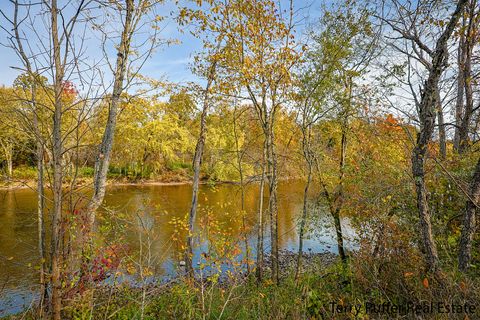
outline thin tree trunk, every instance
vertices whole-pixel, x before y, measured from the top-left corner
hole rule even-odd
[[[272,99],[272,110],[269,111],[266,102],[266,88],[262,86],[261,99],[261,103],[257,99],[250,86],[247,83],[246,87],[253,104],[262,128],[264,135],[264,151],[263,160],[264,166],[263,173],[268,180],[269,188],[269,206],[270,226],[271,248],[271,264],[272,278],[277,284],[279,283],[278,266],[278,221],[277,216],[278,212],[277,203],[277,161],[275,152],[274,135],[274,123],[276,107],[274,99]],[[261,269],[257,274],[257,279],[261,279]],[[262,242],[263,240],[263,228],[262,230]],[[263,213],[259,210],[259,215]],[[264,179],[262,176],[262,184]],[[260,191],[263,192],[263,187]],[[259,201],[264,201],[263,198]],[[263,255],[263,249],[261,254]]]
[[[347,147],[348,140],[347,137],[349,122],[349,114],[352,108],[352,98],[353,86],[352,79],[350,76],[346,81],[345,85],[348,99],[347,99],[345,108],[343,111],[343,117],[341,125],[341,141],[340,150],[339,173],[337,190],[334,193],[334,198],[329,200],[330,206],[330,211],[333,217],[336,234],[337,246],[339,255],[343,263],[347,263],[347,257],[345,251],[343,237],[343,232],[341,224],[340,213],[343,207],[344,197],[344,182],[346,165]],[[324,184],[324,188],[326,191],[326,187]]]
[[[473,89],[472,58],[476,29],[476,21],[475,16],[476,4],[476,0],[471,0],[469,6],[468,15],[469,13],[469,20],[464,43],[463,85],[464,86],[465,102],[465,106],[461,126],[459,141],[459,153],[463,153],[469,149],[469,139],[470,125],[474,110],[473,95]]]
[[[207,128],[206,123],[206,119],[210,103],[210,89],[213,83],[216,69],[216,62],[214,61],[210,67],[204,94],[203,106],[200,121],[200,131],[196,146],[193,162],[193,172],[192,195],[191,206],[189,214],[189,232],[187,238],[187,250],[185,256],[187,273],[190,279],[194,279],[193,257],[194,253],[194,246],[193,242],[194,230],[194,225],[197,213],[199,184],[200,180],[200,173]]]
[[[319,174],[319,176],[321,185],[328,204],[330,213],[334,221],[334,225],[336,234],[337,247],[340,258],[344,264],[347,262],[347,257],[345,251],[343,237],[343,232],[341,224],[340,214],[343,206],[344,196],[344,191],[343,186],[345,174],[347,147],[348,138],[347,140],[348,118],[351,107],[352,91],[352,83],[350,78],[347,84],[348,96],[348,105],[346,109],[344,109],[343,120],[341,124],[341,140],[340,153],[338,183],[335,190],[331,193],[329,192],[326,183]],[[320,175],[320,166],[317,158],[314,158],[317,169]]]
[[[312,163],[310,145],[310,138],[306,134],[305,130],[308,130],[308,128],[304,128],[303,133],[303,143],[304,155],[307,165],[307,181],[305,185],[303,201],[303,207],[299,235],[299,246],[297,259],[297,263],[295,275],[295,281],[298,282],[299,276],[301,269],[302,258],[303,252],[303,243],[304,231],[308,213],[308,194],[311,182],[312,174]]]
[[[110,102],[108,117],[106,126],[95,162],[94,177],[94,192],[86,208],[88,220],[88,225],[86,229],[86,233],[90,233],[94,225],[96,216],[96,211],[101,204],[104,198],[106,186],[106,181],[111,154],[113,145],[118,109],[120,104],[120,100],[124,87],[124,82],[132,35],[132,23],[134,11],[134,0],[126,0],[126,14],[121,39],[117,53],[116,67],[115,69],[113,90]]]
[[[43,145],[39,142],[37,142],[37,188],[37,208],[38,230],[38,244],[40,263],[39,275],[40,289],[40,301],[39,299],[40,310],[43,314],[45,300],[46,300],[48,296],[45,273],[46,269],[45,239],[44,207],[44,183],[43,179],[44,175],[43,152]]]
[[[343,232],[341,224],[341,218],[340,220],[339,210],[335,212],[334,217],[334,222],[336,233],[337,246],[339,255],[341,259],[344,264],[347,260],[347,257],[345,251],[344,243],[343,238]]]
[[[439,142],[440,158],[443,160],[447,159],[446,158],[447,151],[446,140],[446,133],[444,121],[444,117],[441,102],[439,91],[438,89],[437,91],[437,99],[438,103],[437,112],[438,122]]]
[[[459,262],[459,268],[461,271],[465,271],[469,269],[471,258],[471,250],[473,238],[476,228],[476,222],[477,206],[480,200],[480,158],[479,158],[476,165],[472,181],[470,185],[470,196],[466,203],[466,207],[464,215],[461,236],[459,246],[459,254],[458,258]]]
[[[436,271],[439,263],[437,249],[432,235],[431,218],[428,207],[427,194],[425,179],[425,163],[428,144],[431,140],[435,123],[435,111],[438,105],[438,86],[439,80],[447,63],[448,55],[447,43],[460,17],[467,0],[460,0],[445,30],[437,41],[435,50],[432,56],[432,65],[429,71],[428,77],[424,85],[419,109],[420,129],[415,146],[412,153],[412,172],[416,190],[420,231],[426,256],[427,268],[432,271]]]
[[[267,130],[267,170],[268,174],[267,177],[269,181],[269,205],[270,225],[271,247],[271,260],[272,280],[279,284],[279,262],[278,239],[278,218],[277,195],[277,162],[274,142],[273,123],[269,123]]]
[[[44,150],[43,143],[41,137],[41,133],[39,127],[36,100],[36,86],[35,82],[32,86],[32,105],[34,105],[33,112],[33,123],[36,140],[37,175],[37,206],[38,240],[38,244],[40,263],[39,275],[40,289],[39,312],[40,317],[44,317],[44,304],[48,296],[45,274],[46,266],[45,243],[44,202],[44,160],[43,162]]]
[[[13,148],[10,144],[8,152],[6,152],[7,164],[7,174],[10,180],[13,176]]]
[[[15,38],[18,52],[24,63],[31,81],[31,101],[33,117],[33,128],[35,136],[36,146],[37,170],[37,206],[38,242],[40,265],[39,273],[40,295],[38,313],[39,318],[44,318],[45,314],[45,303],[48,298],[46,271],[45,227],[44,218],[44,146],[38,120],[39,108],[36,100],[37,94],[37,74],[33,72],[30,61],[24,51],[18,27],[18,14],[19,4],[16,0],[14,3],[14,18],[13,22]]]
[[[345,115],[344,122],[342,126],[341,147],[340,163],[339,168],[340,172],[338,190],[335,196],[335,210],[331,213],[333,214],[334,222],[336,233],[337,244],[339,255],[342,261],[346,263],[346,255],[344,247],[342,226],[341,225],[340,212],[343,206],[344,193],[343,186],[343,182],[345,175],[346,156],[347,150],[347,135],[348,115]],[[351,90],[349,95],[351,98]],[[351,89],[351,82],[350,84],[350,91]]]
[[[462,127],[462,122],[464,111],[464,79],[465,57],[465,37],[464,32],[461,32],[459,42],[457,53],[458,74],[457,77],[457,92],[455,110],[455,120],[454,143],[454,149],[458,152],[460,149],[460,145],[461,137],[465,134],[461,133]],[[463,27],[465,24],[465,20],[464,18]]]
[[[233,127],[235,142],[236,151],[237,159],[237,163],[240,181],[241,193],[241,201],[242,223],[243,235],[244,239],[246,260],[247,274],[250,274],[250,256],[249,251],[248,238],[246,230],[245,193],[244,176],[243,174],[242,157],[239,145],[238,138],[237,126],[236,115],[237,106],[235,106],[233,117]]]
[[[11,143],[7,142],[1,142],[0,140],[0,143],[2,147],[5,154],[5,157],[7,165],[7,176],[10,180],[12,178],[13,172],[13,159],[12,161],[13,155],[13,147]]]
[[[259,196],[258,219],[257,242],[257,254],[256,269],[257,283],[261,283],[263,275],[264,248],[264,227],[263,210],[264,196],[265,172],[266,162],[265,164],[266,156],[266,144],[264,143],[263,151],[262,164],[262,171],[260,184],[259,191]]]
[[[51,267],[52,299],[52,315],[54,320],[61,320],[62,298],[61,292],[62,286],[61,275],[62,257],[60,253],[60,244],[62,240],[61,230],[62,214],[62,189],[63,175],[62,160],[63,148],[61,130],[62,113],[63,113],[62,95],[63,69],[60,56],[60,47],[57,22],[58,14],[57,0],[51,0],[51,20],[53,53],[54,75],[54,95],[53,140],[53,208],[51,243]]]

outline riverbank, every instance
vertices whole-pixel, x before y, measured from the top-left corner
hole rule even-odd
[[[73,301],[66,310],[66,318],[77,319],[194,319],[291,319],[295,320],[306,319],[422,319],[449,320],[480,319],[480,307],[478,303],[478,284],[448,272],[437,276],[416,270],[410,273],[381,271],[382,266],[392,269],[400,261],[393,261],[380,263],[366,260],[362,254],[353,253],[345,265],[334,254],[304,253],[302,273],[295,280],[296,252],[281,251],[279,264],[283,267],[278,284],[270,278],[267,266],[262,283],[257,283],[254,272],[248,276],[230,275],[223,278],[198,279],[193,283],[185,279],[172,284],[134,288],[127,286],[120,287],[113,290],[106,288],[90,292],[81,299]],[[449,311],[439,305],[456,307],[455,312]]]
[[[85,291],[80,295],[68,298],[65,302],[64,319],[198,319],[202,318],[213,319],[233,319],[234,315],[238,315],[240,319],[252,319],[253,314],[249,313],[259,302],[272,303],[257,311],[255,319],[292,319],[288,316],[277,317],[282,313],[290,314],[302,312],[299,305],[291,304],[292,300],[302,295],[301,289],[306,278],[310,279],[311,275],[329,276],[337,263],[337,256],[331,253],[304,253],[302,257],[302,276],[299,286],[295,285],[294,277],[296,264],[297,253],[282,249],[279,253],[279,263],[282,269],[280,276],[281,286],[276,286],[270,279],[270,254],[265,254],[265,266],[262,284],[257,283],[254,269],[249,275],[245,272],[232,273],[227,271],[213,274],[209,277],[200,278],[198,271],[194,283],[183,276],[156,281],[136,282],[103,283]],[[7,316],[1,319],[36,319],[36,311],[33,307],[19,314]],[[272,308],[279,307],[284,310],[279,313]],[[269,315],[278,314],[272,318],[266,318]]]
[[[159,186],[176,185],[180,185],[191,184],[191,180],[186,177],[181,179],[176,180],[162,179],[141,179],[133,181],[128,179],[107,179],[107,186],[143,186],[154,185]],[[5,180],[5,179],[0,182],[0,190],[30,189],[36,189],[36,180],[32,179],[28,179],[16,180],[17,179]],[[93,178],[80,178],[75,185],[75,187],[79,188],[91,185],[93,185]],[[70,183],[65,183],[64,186],[67,187],[71,187]],[[47,188],[50,186],[46,183],[45,187]],[[200,183],[206,183],[204,180]],[[221,182],[215,182],[218,183],[223,183]]]
[[[200,319],[294,319],[431,319],[442,320],[479,319],[480,311],[478,304],[478,284],[458,275],[452,274],[446,270],[441,277],[419,271],[422,265],[408,273],[387,271],[403,262],[394,261],[378,263],[367,259],[360,253],[352,253],[347,263],[342,263],[335,254],[327,253],[304,253],[302,273],[295,280],[296,252],[281,250],[279,262],[282,268],[279,285],[270,279],[268,267],[268,254],[263,280],[258,283],[253,269],[250,274],[225,272],[202,278],[198,278],[193,282],[186,278],[176,278],[171,281],[133,285],[125,282],[115,285],[99,285],[65,301],[62,319]],[[4,319],[37,319],[34,309]],[[446,312],[445,308],[439,306],[457,307],[456,312]]]
[[[107,178],[107,186],[162,186],[187,185],[192,183],[191,177],[183,175],[177,176],[163,176],[151,179],[130,179],[125,177],[121,178]],[[36,191],[37,185],[37,180],[33,179],[11,179],[3,178],[0,182],[0,190],[31,189]],[[226,184],[239,185],[241,182],[229,180],[210,180],[205,177],[200,182],[201,185],[210,184],[215,185]],[[94,185],[93,184],[93,178],[89,177],[85,178],[78,178],[75,187],[80,188]],[[297,180],[301,177],[285,177],[278,179],[279,181],[292,180]],[[254,177],[244,182],[246,185],[257,181]],[[72,184],[67,181],[63,184],[65,188],[70,188]],[[48,182],[46,182],[44,187],[49,188]]]
[[[168,171],[155,175],[144,176],[136,174],[129,174],[121,173],[113,167],[107,175],[107,186],[126,185],[169,185],[188,184],[191,180],[188,170],[183,169]],[[0,190],[7,190],[27,188],[36,189],[37,177],[36,168],[22,166],[14,170],[12,177],[4,176],[0,176]],[[71,187],[72,177],[75,177],[75,187],[78,188],[93,185],[93,177],[94,169],[90,167],[81,167],[75,172],[71,172],[65,175],[65,179],[64,186],[67,188]],[[46,188],[48,188],[48,179],[45,179]]]

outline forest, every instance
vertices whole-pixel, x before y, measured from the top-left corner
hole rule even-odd
[[[480,236],[478,227],[480,199],[480,5],[477,0],[345,0],[333,1],[283,0],[10,0],[0,3],[0,146],[0,318],[14,319],[480,319]]]

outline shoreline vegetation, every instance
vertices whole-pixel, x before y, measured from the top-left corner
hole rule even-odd
[[[304,252],[302,256],[304,261],[300,276],[296,279],[296,262],[298,253],[280,249],[279,256],[281,286],[277,286],[269,280],[271,255],[266,253],[265,281],[258,283],[255,278],[255,268],[250,274],[243,269],[232,272],[215,272],[201,271],[204,265],[198,265],[195,279],[190,279],[184,266],[178,266],[181,275],[164,280],[140,280],[136,282],[110,280],[110,284],[101,283],[81,289],[81,295],[75,287],[74,294],[65,296],[65,306],[64,315],[66,319],[144,319],[148,320],[165,319],[310,319],[413,319],[419,317],[423,319],[476,319],[478,312],[478,293],[479,283],[470,281],[465,275],[449,273],[427,275],[421,270],[398,274],[410,262],[399,256],[395,268],[381,271],[383,262],[370,260],[367,267],[360,262],[370,258],[362,253],[348,252],[348,264],[343,263],[338,254]],[[1,318],[6,320],[37,319],[37,309],[30,309]],[[390,283],[383,282],[385,272],[389,274]],[[115,278],[119,270],[111,270]]]
[[[279,262],[281,269],[280,279],[285,287],[279,295],[272,290],[276,287],[270,281],[258,286],[253,273],[247,274],[246,269],[232,273],[227,272],[201,276],[200,270],[192,284],[188,278],[185,267],[178,266],[179,274],[172,278],[133,283],[128,281],[115,282],[115,274],[119,271],[113,270],[109,277],[114,279],[113,284],[99,283],[78,294],[69,296],[66,301],[65,317],[71,319],[98,319],[102,318],[129,319],[192,319],[203,318],[212,319],[219,318],[232,319],[238,316],[250,319],[289,319],[290,317],[305,318],[308,313],[308,305],[293,305],[289,299],[293,293],[287,290],[293,290],[297,293],[305,290],[305,286],[310,285],[313,278],[307,274],[318,275],[322,278],[337,277],[344,272],[339,264],[338,255],[327,252],[314,253],[310,252],[303,253],[304,264],[302,273],[307,277],[299,283],[294,280],[297,252],[283,250],[279,251]],[[3,319],[36,319],[37,310],[28,308],[24,311],[1,318]],[[204,305],[202,309],[194,305],[197,299],[210,300],[208,307]],[[262,306],[258,304],[269,299],[280,299],[271,306]],[[248,301],[250,306],[234,302],[239,298],[240,294],[242,301]],[[259,308],[253,317],[250,307]],[[271,254],[266,254],[265,258],[268,263],[271,259]],[[199,297],[201,290],[205,290],[205,296]],[[271,272],[267,262],[266,275]],[[191,301],[186,301],[185,293],[190,296]],[[181,301],[188,304],[175,305]],[[279,307],[285,310],[274,310]],[[247,290],[249,295],[244,296]]]
[[[0,91],[0,194],[0,249],[0,277],[15,273],[14,284],[27,271],[39,297],[29,312],[9,317],[15,319],[150,319],[339,319],[480,319],[480,11],[479,0],[431,1],[381,0],[300,1],[248,0],[8,0],[0,4],[0,48],[9,68]],[[185,275],[169,287],[154,288],[155,276],[174,269],[176,262]],[[192,184],[188,187],[118,188],[118,193],[108,191],[108,186]],[[339,256],[311,253],[312,240],[334,251]],[[112,278],[132,280],[97,290]],[[236,184],[222,188],[201,188],[201,184]],[[350,230],[354,235],[355,250],[350,250]],[[17,188],[34,192],[8,192]]]
[[[117,174],[107,175],[106,182],[107,186],[142,186],[155,185],[159,186],[180,185],[192,184],[192,178],[184,171],[180,172],[171,172],[165,175],[160,175],[156,177],[143,177],[121,176]],[[29,189],[35,190],[37,182],[34,177],[27,178],[5,177],[5,176],[0,179],[0,190]],[[205,185],[216,185],[225,184],[240,185],[241,181],[229,180],[213,180],[208,177],[200,177],[200,184]],[[83,187],[92,185],[93,177],[91,176],[83,175],[77,177],[75,187]],[[246,177],[244,183],[245,185],[260,182],[260,177],[251,176],[253,177]],[[279,177],[279,181],[297,180],[301,180],[302,176]],[[64,182],[64,187],[69,187],[70,183],[67,181]],[[32,168],[27,168],[26,172],[32,172]],[[21,171],[24,169],[20,168],[15,171]],[[20,174],[20,176],[25,176],[25,174]]]

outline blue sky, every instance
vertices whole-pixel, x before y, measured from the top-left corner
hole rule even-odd
[[[178,39],[181,43],[159,48],[149,60],[143,66],[141,73],[149,77],[157,79],[166,79],[172,82],[183,82],[196,80],[195,76],[190,72],[189,65],[195,52],[201,49],[201,43],[187,32],[180,32],[177,25],[171,17],[170,13],[174,12],[176,8],[174,1],[166,1],[165,5],[156,10],[164,15],[170,16],[165,20],[165,27],[162,31],[162,37]],[[0,48],[0,85],[10,86],[20,72],[11,67],[21,65],[13,50],[2,45]],[[319,9],[323,1],[307,0],[294,0],[294,7],[297,9],[303,8],[302,15],[318,16]],[[8,0],[0,0],[0,9],[9,17],[13,15],[13,7]],[[89,58],[94,58],[97,53],[99,58],[102,54],[94,48],[89,48]],[[6,32],[0,29],[0,43],[4,45],[7,41]],[[281,0],[282,7],[287,8],[287,1]],[[0,17],[0,23],[5,26],[5,20]],[[92,40],[90,46],[96,46]]]

